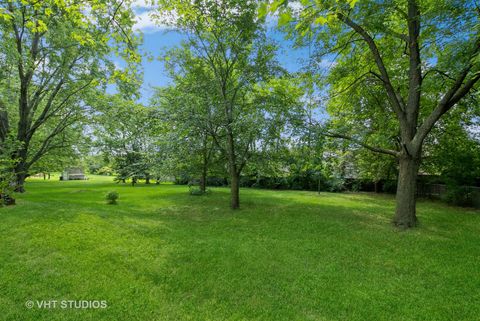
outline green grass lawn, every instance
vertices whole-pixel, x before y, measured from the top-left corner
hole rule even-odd
[[[0,320],[116,320],[276,320],[480,320],[480,212],[423,201],[419,202],[418,211],[421,227],[401,233],[389,224],[394,208],[393,197],[368,194],[341,194],[245,189],[241,190],[242,208],[237,211],[228,210],[229,190],[215,187],[207,196],[189,196],[187,187],[171,185],[115,185],[110,178],[95,177],[89,181],[68,182],[29,180],[26,193],[18,196],[16,207],[0,208]],[[107,300],[108,309],[25,308],[26,300]],[[120,197],[118,205],[105,205],[104,195],[111,190],[118,190]]]

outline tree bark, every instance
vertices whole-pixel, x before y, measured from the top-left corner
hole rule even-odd
[[[202,168],[202,172],[200,180],[200,189],[204,194],[206,191],[206,186],[207,174],[207,170],[205,166]]]
[[[235,143],[233,132],[230,126],[227,129],[227,149],[229,165],[230,172],[231,188],[231,209],[238,209],[240,205],[239,194],[239,181],[240,173],[238,169],[236,156]],[[229,116],[229,120],[232,118]]]
[[[25,191],[24,184],[27,176],[26,173],[22,172],[16,174],[16,186],[15,191],[19,193],[24,193]]]
[[[8,132],[9,132],[9,125],[7,112],[4,110],[2,110],[6,107],[4,106],[2,101],[0,101],[0,142],[4,142],[6,140]]]
[[[145,180],[145,184],[150,184],[150,174],[146,174]]]
[[[231,174],[231,208],[233,209],[237,209],[240,207],[239,188],[239,184],[240,178],[238,173],[235,172]]]
[[[399,172],[396,199],[396,210],[393,222],[396,226],[405,229],[413,227],[417,225],[416,208],[416,191],[418,172],[421,158],[402,155],[399,160]]]
[[[206,192],[207,176],[208,167],[209,159],[207,148],[207,142],[206,137],[203,142],[202,164],[202,170],[200,180],[200,190],[204,193]]]
[[[15,167],[16,180],[16,184],[15,191],[19,193],[24,193],[25,191],[24,185],[28,170],[27,157],[27,151],[25,148],[21,148],[18,152],[15,153],[14,158],[14,159],[18,159],[18,162]]]

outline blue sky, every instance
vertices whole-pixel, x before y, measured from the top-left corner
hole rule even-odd
[[[185,36],[178,32],[173,30],[169,30],[166,26],[157,26],[148,13],[152,8],[142,0],[138,0],[134,2],[133,8],[137,16],[136,18],[137,22],[134,28],[144,34],[144,41],[141,48],[142,52],[152,55],[155,58],[151,61],[144,59],[142,63],[144,72],[144,80],[141,91],[141,97],[140,102],[147,104],[153,92],[152,87],[164,86],[169,84],[170,80],[166,75],[163,65],[158,59],[165,50],[180,45]],[[301,60],[308,58],[308,50],[304,48],[300,49],[293,48],[291,41],[284,39],[284,35],[276,30],[272,24],[268,31],[268,36],[272,39],[277,42],[280,47],[277,58],[282,65],[288,70],[292,72],[299,70],[302,65]]]

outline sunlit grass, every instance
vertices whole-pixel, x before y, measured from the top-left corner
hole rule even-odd
[[[229,192],[224,188],[214,188],[212,193],[202,197],[188,195],[188,187],[171,185],[139,185],[135,187],[114,183],[110,177],[93,177],[88,181],[59,182],[57,176],[50,181],[35,178],[27,183],[27,193],[18,196],[18,206],[0,209],[0,320],[305,320],[480,320],[480,212],[446,206],[440,203],[420,201],[418,210],[421,226],[413,231],[399,232],[389,224],[395,206],[391,196],[364,194],[338,194],[291,191],[241,190],[242,208],[238,211],[228,210]],[[85,310],[25,308],[25,300],[65,300],[107,300],[108,309]],[[120,193],[118,205],[107,205],[104,196],[111,189]]]

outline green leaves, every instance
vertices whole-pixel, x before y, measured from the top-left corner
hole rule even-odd
[[[349,4],[352,9],[359,0],[347,0],[347,1]]]
[[[292,17],[290,12],[286,11],[288,12],[282,12],[279,16],[278,25],[281,27],[286,25],[292,21]]]
[[[259,6],[258,10],[258,14],[260,18],[265,18],[267,16],[268,12],[268,4],[266,2],[262,2]]]

